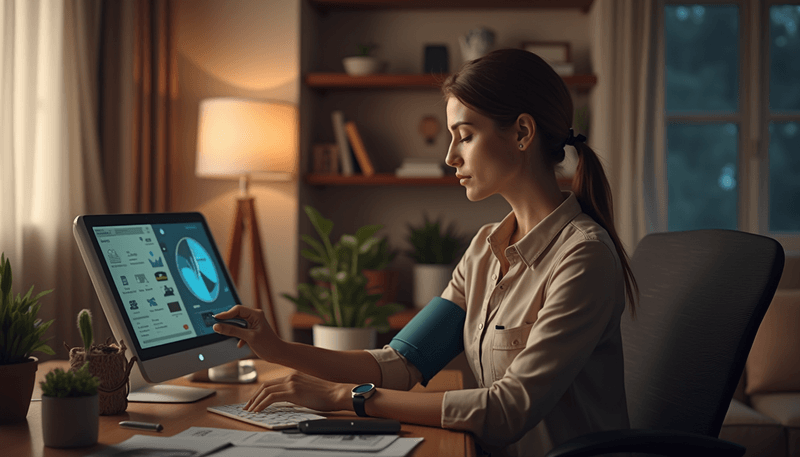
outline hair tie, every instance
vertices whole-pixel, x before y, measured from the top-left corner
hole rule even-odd
[[[574,132],[572,128],[569,129],[569,134],[568,138],[564,140],[564,145],[569,145],[573,146],[577,142],[584,142],[586,141],[586,137],[584,135],[580,134],[576,136],[575,137]]]

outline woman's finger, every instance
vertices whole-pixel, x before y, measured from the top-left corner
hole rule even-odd
[[[243,409],[250,411],[254,411],[254,406],[262,403],[265,398],[271,394],[277,392],[281,391],[286,390],[285,385],[281,384],[277,384],[279,385],[262,386],[251,398],[247,403]],[[259,411],[270,404],[267,404],[255,411]]]
[[[272,392],[263,397],[260,401],[256,402],[252,408],[251,406],[251,411],[256,412],[261,411],[270,405],[274,403],[285,401],[291,401],[292,396],[291,392],[281,391],[275,391],[277,392]]]

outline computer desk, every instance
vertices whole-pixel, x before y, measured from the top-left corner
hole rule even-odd
[[[208,412],[206,406],[238,403],[247,401],[252,391],[262,382],[268,379],[282,376],[289,372],[286,368],[260,360],[255,360],[259,378],[258,383],[244,385],[191,382],[184,378],[168,381],[172,384],[200,386],[216,389],[216,394],[196,402],[181,404],[129,403],[126,412],[113,416],[100,416],[98,444],[93,447],[72,449],[56,449],[43,446],[41,426],[41,401],[32,402],[25,423],[0,426],[0,454],[10,456],[82,456],[98,451],[107,445],[119,443],[137,434],[151,434],[159,436],[172,436],[190,427],[195,426],[260,431],[265,429]],[[474,442],[471,434],[418,425],[402,424],[401,436],[423,437],[424,441],[418,445],[410,455],[415,457],[432,456],[475,456]],[[436,391],[460,389],[463,385],[461,372],[454,370],[443,370],[430,381],[427,388],[416,386],[413,390]],[[117,423],[123,420],[129,420],[161,423],[165,429],[160,433],[140,431],[122,428]],[[38,382],[43,380],[46,373],[57,367],[68,369],[68,361],[49,361],[39,364],[33,399],[42,397]],[[336,412],[328,417],[353,417],[353,412]]]

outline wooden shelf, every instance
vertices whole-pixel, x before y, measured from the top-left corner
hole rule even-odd
[[[423,89],[438,90],[448,75],[440,74],[379,74],[360,76],[351,76],[344,73],[307,73],[305,80],[307,86],[316,89]],[[593,75],[574,75],[562,77],[568,88],[579,90],[589,90],[597,83],[597,77]]]
[[[311,329],[313,325],[322,323],[322,319],[317,316],[304,313],[297,312],[292,315],[291,323],[292,328],[296,330],[304,330]],[[420,311],[415,308],[410,308],[393,315],[388,318],[391,330],[400,330]]]
[[[357,175],[346,176],[325,174],[309,174],[305,176],[305,182],[310,185],[319,186],[427,186],[459,186],[459,179],[454,176],[446,176],[439,178],[402,178],[389,173],[377,173],[371,176]],[[562,188],[569,188],[571,184],[571,178],[559,178],[558,181]]]
[[[454,176],[446,176],[438,178],[402,178],[390,173],[377,173],[371,176],[357,175],[346,176],[340,175],[312,174],[306,175],[305,180],[307,184],[318,186],[328,185],[347,186],[455,186],[459,185],[459,179]]]
[[[593,0],[476,0],[312,0],[313,4],[321,11],[345,11],[375,9],[427,9],[478,8],[492,9],[515,8],[580,9],[584,14],[589,11]]]

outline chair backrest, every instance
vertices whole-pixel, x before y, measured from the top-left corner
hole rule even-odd
[[[768,237],[730,230],[697,230],[693,231],[650,234],[643,238],[633,254],[631,265],[640,289],[640,300],[633,321],[626,312],[622,320],[626,391],[631,428],[677,430],[717,437],[758,328],[774,294],[783,270],[784,252],[780,244]]]

